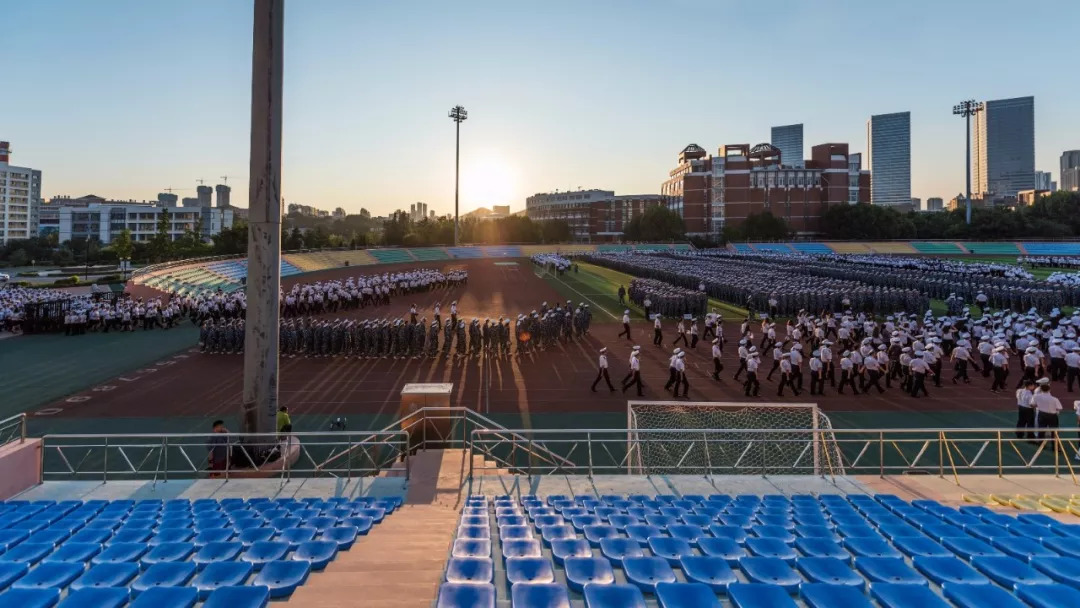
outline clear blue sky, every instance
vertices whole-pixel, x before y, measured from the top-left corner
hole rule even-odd
[[[770,125],[804,122],[806,147],[828,141],[849,142],[855,152],[865,150],[865,120],[872,114],[908,110],[912,115],[913,196],[949,198],[963,187],[963,122],[949,112],[960,99],[1036,96],[1036,168],[1057,173],[1058,156],[1063,149],[1080,148],[1080,81],[1075,76],[1078,0],[952,2],[681,0],[547,0],[543,2],[441,1],[286,0],[284,194],[287,201],[382,214],[421,200],[440,213],[453,210],[453,125],[445,112],[459,102],[471,112],[463,128],[463,210],[505,202],[521,209],[528,194],[556,189],[600,187],[623,193],[657,193],[681,147],[694,141],[713,153],[720,144],[768,142]],[[4,90],[0,98],[0,138],[13,142],[13,163],[44,170],[44,193],[149,199],[170,185],[193,197],[196,178],[215,183],[230,174],[234,202],[246,206],[250,86],[251,2],[246,0],[0,0],[5,35]]]

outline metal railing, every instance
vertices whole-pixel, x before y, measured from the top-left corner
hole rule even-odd
[[[0,421],[0,447],[16,441],[25,442],[27,435],[27,417],[24,412]]]
[[[470,466],[470,476],[503,469],[527,475],[564,474],[586,475],[607,474],[684,474],[717,475],[747,474],[760,475],[793,474],[822,475],[898,475],[921,474],[950,477],[958,484],[964,474],[1010,475],[1039,473],[1065,477],[1080,486],[1073,458],[1080,450],[1076,430],[1042,429],[1043,435],[1020,433],[1014,428],[971,428],[895,429],[641,429],[631,433],[626,429],[502,429],[498,433],[476,428],[470,432],[469,451],[484,456],[484,465]],[[559,457],[557,463],[539,461],[529,455],[540,451]]]
[[[355,432],[328,432],[276,434],[227,434],[226,461],[219,468],[211,469],[208,457],[212,446],[207,443],[214,434],[134,434],[112,435],[90,434],[43,435],[42,480],[153,480],[249,477],[277,478],[283,482],[294,477],[338,477],[347,478],[376,475],[394,469],[401,471],[407,480],[409,473],[409,435],[407,431],[385,431]]]

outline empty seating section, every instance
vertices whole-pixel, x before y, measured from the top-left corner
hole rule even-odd
[[[872,252],[866,243],[846,242],[827,242],[826,245],[836,253],[843,254],[863,254],[872,253]]]
[[[966,252],[953,242],[912,242],[911,244],[918,253],[927,254],[963,254]]]
[[[446,250],[451,257],[457,259],[470,259],[483,257],[483,252],[479,248],[473,247],[447,247]]]
[[[737,243],[733,245],[736,252],[741,253],[753,253],[754,251],[752,247],[748,244],[742,243]]]
[[[1047,242],[1043,243],[1028,243],[1026,242],[1021,244],[1027,253],[1033,255],[1051,255],[1074,256],[1080,255],[1080,243]]]
[[[503,258],[513,258],[522,257],[522,253],[519,246],[484,246],[479,248],[484,256],[482,257]]]
[[[783,243],[750,243],[751,248],[757,251],[784,253],[792,253],[793,251],[789,244]]]
[[[909,254],[918,253],[913,244],[906,242],[872,242],[867,245],[872,251],[883,254]]]
[[[347,551],[357,539],[402,504],[401,498],[293,498],[130,500],[0,501],[0,606],[79,606],[94,607],[131,605],[156,607],[191,606],[202,600],[206,606],[265,606],[270,599],[287,597],[315,571],[320,571],[342,551]]]
[[[230,281],[239,283],[241,279],[246,278],[247,268],[246,259],[240,259],[236,260],[229,260],[214,262],[206,265],[206,269],[221,276]]]
[[[791,243],[792,248],[799,253],[816,254],[831,254],[835,252],[823,243],[799,242]]]
[[[1080,600],[1080,560],[1054,549],[1075,544],[1080,535],[1074,526],[1043,516],[1005,514],[982,506],[950,507],[931,500],[904,501],[893,495],[683,495],[532,495],[524,496],[471,496],[465,502],[437,601],[439,608],[491,606],[699,606],[844,608],[877,606],[906,608],[1012,606],[1076,606]]]
[[[402,249],[373,249],[368,252],[380,263],[386,264],[391,263],[402,263],[414,261],[408,250]]]
[[[410,249],[409,251],[414,258],[419,261],[437,261],[450,259],[449,255],[444,248],[438,247],[432,247],[430,248],[420,248]]]
[[[1021,255],[1021,251],[1014,242],[966,242],[961,244],[969,253],[977,255]]]

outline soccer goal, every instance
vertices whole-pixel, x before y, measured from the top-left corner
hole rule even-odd
[[[627,449],[630,472],[640,474],[843,474],[842,461],[829,418],[814,404],[706,402],[630,401],[627,406]]]

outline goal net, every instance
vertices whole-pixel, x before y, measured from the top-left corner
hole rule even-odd
[[[814,404],[779,404],[711,402],[664,402],[630,401],[628,405],[628,461],[631,472],[641,474],[843,474],[841,458],[829,418]]]

